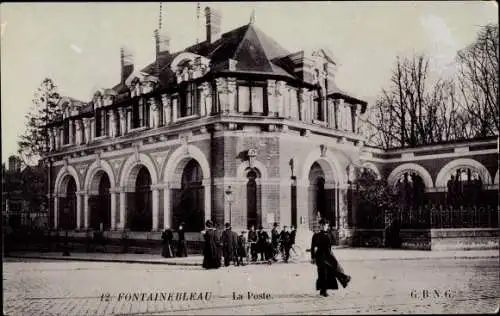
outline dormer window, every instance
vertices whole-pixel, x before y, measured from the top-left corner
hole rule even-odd
[[[247,85],[238,85],[238,110],[240,113],[257,114],[262,114],[264,111],[264,90],[265,86],[256,84],[251,84]]]

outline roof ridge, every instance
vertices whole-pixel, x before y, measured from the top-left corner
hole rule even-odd
[[[253,24],[249,23],[248,24],[241,27],[241,28],[246,27],[245,33],[244,34],[239,42],[237,47],[232,55],[231,59],[233,59],[234,60],[237,55],[242,47],[244,40],[247,36],[251,25]],[[267,54],[266,57],[267,59]]]

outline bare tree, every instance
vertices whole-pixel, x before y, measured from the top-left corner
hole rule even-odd
[[[375,135],[372,139],[379,145],[385,148],[424,145],[456,138],[459,125],[460,112],[456,103],[456,93],[451,80],[439,80],[432,87],[429,83],[429,59],[423,55],[418,55],[411,58],[402,58],[398,57],[391,78],[391,87],[383,90],[371,110],[371,118],[367,121]]]
[[[499,42],[498,25],[489,24],[481,28],[478,34],[476,41],[464,49],[458,52],[457,58],[458,64],[458,70],[457,83],[460,93],[460,100],[466,112],[468,118],[471,122],[473,136],[481,136],[498,135],[499,131],[498,77],[499,55]]]

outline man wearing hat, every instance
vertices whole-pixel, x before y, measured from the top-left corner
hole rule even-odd
[[[213,223],[208,219],[205,224],[206,228],[204,232],[202,232],[204,239],[203,257],[203,262],[202,266],[206,269],[216,269],[220,268],[221,262],[220,251],[219,246],[220,248],[220,241],[217,233],[215,230]]]
[[[187,250],[185,238],[184,223],[181,223],[179,226],[177,233],[178,233],[178,241],[177,254],[176,252],[177,257],[187,257]]]
[[[337,279],[345,289],[351,278],[351,277],[343,273],[343,271],[333,254],[331,249],[332,245],[332,241],[328,230],[329,224],[323,218],[319,222],[321,230],[313,235],[311,246],[311,255],[312,263],[316,264],[318,273],[318,277],[316,283],[316,289],[320,291],[320,295],[325,297],[328,296],[327,291],[329,289],[338,289]]]
[[[237,233],[235,237],[229,223],[226,223],[224,232],[222,234],[221,242],[223,255],[224,257],[224,264],[226,267],[229,266],[231,261],[236,261],[235,254],[236,254],[237,246]]]

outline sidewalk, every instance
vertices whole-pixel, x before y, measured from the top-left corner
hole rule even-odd
[[[340,248],[333,251],[339,261],[402,260],[444,259],[467,259],[490,258],[499,258],[499,250],[479,250],[457,251],[428,251],[389,249],[359,248]],[[14,258],[60,260],[102,262],[138,263],[153,264],[159,264],[189,266],[201,266],[203,258],[201,255],[194,255],[183,258],[164,258],[156,254],[135,254],[129,253],[125,254],[107,253],[82,253],[74,252],[67,256],[63,256],[61,252],[19,252],[10,252],[6,257]],[[309,252],[302,257],[291,261],[296,262],[309,262]]]

